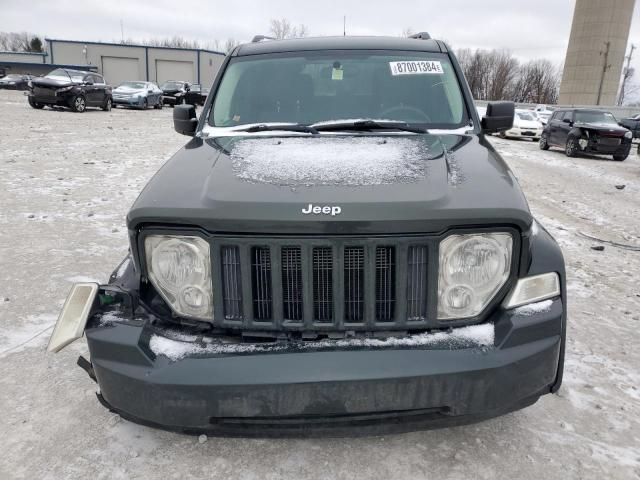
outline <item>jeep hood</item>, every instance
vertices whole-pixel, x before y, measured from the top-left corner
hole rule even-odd
[[[196,226],[215,233],[290,234],[386,234],[441,232],[456,226],[512,225],[524,230],[531,224],[532,218],[525,199],[513,174],[501,158],[484,138],[473,135],[364,135],[346,136],[328,135],[312,136],[300,135],[287,137],[247,136],[193,139],[164,165],[146,186],[128,214],[128,227],[134,231],[145,225],[171,225]],[[340,207],[340,213],[334,208],[321,209],[321,213],[313,213],[313,207]]]

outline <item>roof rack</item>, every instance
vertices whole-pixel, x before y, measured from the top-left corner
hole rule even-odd
[[[427,32],[420,32],[409,36],[409,38],[414,39],[427,40],[431,39],[431,37],[429,33]]]
[[[276,38],[268,36],[262,35],[257,35],[255,36],[254,36],[251,42],[252,43],[256,43],[260,42],[264,40],[276,40]]]

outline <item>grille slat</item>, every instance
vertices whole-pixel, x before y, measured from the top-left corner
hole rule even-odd
[[[333,257],[331,247],[315,247],[312,254],[313,290],[313,302],[314,320],[321,322],[330,322],[334,320],[333,281]]]
[[[344,275],[345,279],[344,292],[345,314],[345,321],[356,323],[364,321],[364,289],[365,285],[364,276],[364,247],[356,246],[345,247],[344,254]]]
[[[257,321],[270,321],[272,318],[272,296],[271,273],[271,259],[269,247],[254,247],[251,254],[252,262],[252,281],[254,316]]]
[[[240,281],[240,260],[238,247],[232,246],[225,246],[221,249],[223,281],[223,303],[225,318],[229,320],[239,320],[243,318],[242,301],[242,289]]]
[[[302,270],[302,255],[300,247],[282,247],[281,253],[282,287],[284,308],[283,309],[284,319],[287,320],[299,321],[303,319],[303,293]]]
[[[376,322],[389,322],[393,321],[395,312],[395,248],[387,246],[380,246],[376,248],[376,288]]]
[[[407,270],[407,317],[409,321],[424,320],[427,315],[427,246],[411,246],[408,251]]]

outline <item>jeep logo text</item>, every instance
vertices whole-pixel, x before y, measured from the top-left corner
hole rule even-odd
[[[306,215],[311,214],[321,214],[335,216],[341,213],[341,206],[314,206],[313,204],[309,204],[308,207],[302,209],[302,213]]]

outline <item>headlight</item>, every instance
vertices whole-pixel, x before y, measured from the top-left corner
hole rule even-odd
[[[627,131],[624,135],[625,138],[629,139],[633,138],[631,137],[633,136],[631,131]]]
[[[145,238],[145,250],[147,267],[149,278],[160,294],[168,303],[176,314],[184,316],[206,320],[213,320],[213,311],[210,251],[208,243],[200,237],[188,236],[178,236],[152,235]]]
[[[478,315],[489,303],[507,280],[510,272],[513,240],[509,233],[487,233],[483,234],[451,235],[440,243],[439,252],[438,307],[438,318],[442,320],[466,318]]]
[[[68,87],[63,87],[56,90],[56,93],[61,93],[69,91],[73,89],[73,86],[66,86]]]

